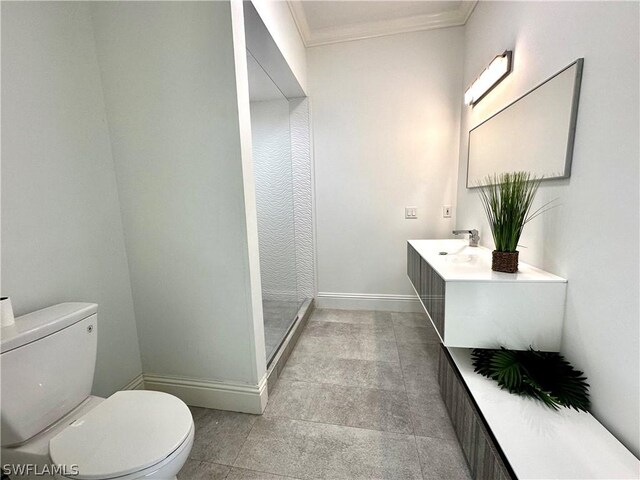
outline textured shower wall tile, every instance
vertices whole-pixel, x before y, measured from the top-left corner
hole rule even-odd
[[[295,228],[294,215],[293,184],[291,157],[291,147],[289,123],[289,103],[283,96],[282,100],[251,102],[251,114],[254,174],[257,212],[262,287],[264,297],[285,300],[297,298]]]
[[[291,155],[292,161],[296,254],[296,262],[298,282],[298,292],[301,299],[315,297],[315,278],[314,271],[312,201],[312,175],[310,145],[309,116],[309,106],[308,99],[295,99],[290,101]]]
[[[263,295],[278,300],[300,300],[313,297],[315,293],[314,256],[313,249],[312,186],[308,99],[287,100],[251,102],[254,167],[258,221],[261,271]]]

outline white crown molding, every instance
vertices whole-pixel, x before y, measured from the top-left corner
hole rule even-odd
[[[297,28],[305,47],[309,47],[308,40],[310,37],[310,31],[304,11],[302,5],[302,1],[296,1],[286,0]]]
[[[459,9],[460,13],[464,15],[464,23],[462,24],[466,24],[466,23],[475,9],[476,5],[477,5],[479,0],[464,0]]]
[[[478,0],[463,1],[457,10],[434,14],[416,15],[408,17],[325,28],[313,31],[309,27],[302,5],[302,1],[294,1],[288,0],[288,4],[298,30],[306,47],[310,47],[397,34],[404,33],[465,25],[473,11]]]

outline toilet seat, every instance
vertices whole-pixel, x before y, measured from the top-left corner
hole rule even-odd
[[[119,391],[87,413],[73,422],[49,441],[49,455],[54,464],[71,466],[78,465],[78,474],[72,477],[81,480],[102,480],[132,475],[143,470],[152,470],[155,465],[162,463],[182,446],[193,434],[193,420],[188,407],[178,398],[161,392],[145,391]]]

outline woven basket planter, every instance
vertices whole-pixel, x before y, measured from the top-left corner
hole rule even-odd
[[[512,252],[502,252],[494,250],[492,253],[492,269],[493,271],[509,273],[517,273],[518,269],[518,261],[519,253],[518,251]]]

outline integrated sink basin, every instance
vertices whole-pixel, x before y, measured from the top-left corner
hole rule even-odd
[[[478,255],[474,255],[467,253],[454,253],[452,254],[447,254],[445,261],[449,263],[457,263],[470,264],[478,261]]]
[[[546,281],[565,282],[567,280],[522,262],[520,262],[519,271],[515,274],[491,271],[492,251],[484,247],[469,247],[467,240],[457,239],[444,239],[442,240],[410,240],[409,243],[421,257],[427,261],[445,281],[476,281],[481,280],[485,281],[508,282],[528,281],[533,282]]]
[[[438,251],[438,255],[443,257],[444,263],[464,264],[470,268],[474,268],[477,262],[481,261],[481,252],[480,247],[472,247],[464,244],[461,246],[456,246],[456,248],[451,248],[447,250]]]
[[[559,351],[562,328],[567,280],[522,262],[516,274],[491,271],[492,251],[483,247],[470,247],[466,240],[458,239],[441,240],[409,240],[408,245],[408,274],[422,304],[444,345],[451,347],[480,348],[496,348],[527,349],[531,347],[545,351]]]

